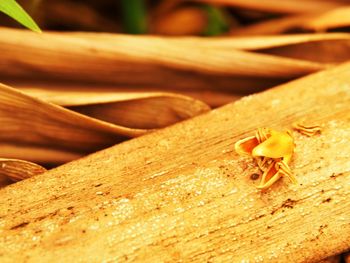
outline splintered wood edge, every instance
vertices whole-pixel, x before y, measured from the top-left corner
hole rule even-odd
[[[181,260],[196,262],[210,261],[227,262],[313,262],[350,249],[350,146],[347,141],[350,136],[350,64],[345,64],[334,69],[316,74],[241,100],[206,114],[151,134],[129,141],[0,190],[0,259],[35,262],[78,260],[85,261],[127,261],[156,262]],[[322,134],[309,137],[294,132],[296,149],[291,167],[298,179],[298,185],[292,185],[284,178],[264,192],[255,189],[258,182],[250,180],[250,175],[258,170],[249,158],[239,157],[233,150],[235,141],[251,134],[257,127],[291,128],[291,124],[301,118],[322,126]]]

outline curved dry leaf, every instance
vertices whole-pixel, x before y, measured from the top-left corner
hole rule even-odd
[[[5,158],[26,160],[34,163],[43,164],[51,166],[56,166],[60,164],[66,163],[83,157],[84,153],[71,152],[66,150],[60,149],[52,149],[52,146],[48,145],[47,147],[43,146],[33,146],[26,144],[20,144],[17,143],[13,144],[0,144],[1,156]]]
[[[0,175],[3,176],[10,178],[13,181],[18,181],[26,179],[39,174],[43,173],[48,170],[43,167],[37,164],[23,160],[13,159],[0,158]]]
[[[341,63],[350,60],[350,40],[348,36],[347,39],[339,40],[327,40],[315,42],[308,42],[297,44],[288,45],[279,47],[260,50],[261,53],[274,55],[304,60],[316,62],[321,63]]]
[[[326,0],[322,1],[318,0],[280,0],[226,0],[193,0],[196,2],[202,2],[219,5],[222,5],[240,8],[267,12],[271,13],[286,14],[314,13],[325,11],[334,8],[344,5],[346,5],[346,1],[334,0]]]
[[[119,92],[90,90],[58,89],[24,89],[20,89],[29,95],[60,105],[68,107],[73,110],[93,117],[102,120],[131,128],[144,129],[151,129],[162,128],[175,123],[209,111],[210,109],[207,105],[200,101],[178,94],[155,92]]]
[[[76,151],[91,151],[111,145],[126,139],[144,134],[148,132],[147,130],[135,129],[119,126],[88,117],[52,104],[33,98],[7,86],[0,84],[0,121],[3,125],[0,128],[0,140],[2,143],[21,144],[27,144],[39,147],[39,146]]]
[[[2,55],[2,62],[0,66],[0,77],[30,79],[37,78],[43,79],[79,81],[84,82],[95,82],[125,86],[150,86],[158,88],[164,88],[169,87],[173,89],[182,88],[234,89],[257,87],[265,87],[264,82],[271,83],[271,80],[277,82],[302,76],[328,67],[329,65],[237,50],[219,50],[199,45],[195,48],[176,45],[165,38],[140,37],[116,35],[113,41],[98,40],[91,38],[84,38],[77,34],[44,33],[39,35],[18,30],[2,29],[0,33],[0,51]],[[17,56],[19,49],[21,56]],[[26,41],[22,41],[25,36]]]
[[[161,95],[163,96],[145,97],[132,100],[109,103],[70,107],[70,109],[95,118],[101,119],[108,122],[139,129],[153,129],[166,127],[182,120],[187,119],[193,116],[193,112],[196,112],[196,115],[209,111],[209,107],[202,108],[202,105],[194,105],[194,100],[190,99],[186,101],[182,99]]]
[[[96,85],[85,85],[68,83],[46,82],[42,83],[38,82],[19,83],[9,81],[10,86],[17,88],[31,96],[38,97],[56,104],[63,106],[69,106],[89,104],[107,103],[112,102],[114,98],[113,96],[119,96],[118,94],[138,94],[147,94],[151,93],[160,94],[168,94],[159,89],[142,87],[138,88],[125,88],[113,86],[94,84]],[[212,89],[212,90],[184,89],[175,90],[167,89],[167,92],[181,94],[203,102],[211,107],[218,107],[237,100],[243,96],[243,94],[238,94]],[[208,106],[203,105],[203,110]],[[94,97],[89,95],[95,94]],[[193,104],[197,105],[198,101]],[[86,97],[85,94],[90,94]]]
[[[149,129],[140,129],[127,127],[106,122],[92,118],[86,116],[61,107],[29,96],[14,89],[0,85],[0,121],[5,124],[0,127],[0,138],[1,142],[9,144],[26,144],[37,147],[59,149],[70,152],[88,152],[108,146],[112,145],[125,139],[142,135],[159,126],[158,120],[155,117],[153,128],[150,118],[147,127],[152,127]],[[203,103],[197,101],[180,95],[166,95],[162,94],[161,98],[168,96],[168,100],[164,103],[158,102],[157,112],[153,116],[170,107],[166,103],[171,103],[177,118],[172,117],[165,121],[172,122],[181,120],[209,110],[208,106]],[[129,123],[133,125],[136,121],[137,116],[132,116],[134,114],[141,118],[146,117],[141,113],[127,113],[133,118]],[[124,116],[120,116],[123,123],[127,125],[127,120]],[[142,98],[150,98],[149,94],[144,94]],[[133,110],[137,111],[137,105],[134,104]],[[112,117],[117,121],[117,116]],[[187,109],[182,106],[187,105]],[[124,99],[128,96],[124,95]],[[107,111],[105,107],[102,109]]]

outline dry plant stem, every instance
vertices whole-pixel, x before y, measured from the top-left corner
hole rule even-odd
[[[232,262],[263,260],[267,262],[313,262],[350,249],[350,167],[349,144],[344,143],[350,137],[350,82],[349,77],[350,63],[337,68],[295,81],[263,93],[251,96],[202,116],[116,146],[35,177],[4,188],[0,192],[0,250],[1,261],[10,260],[35,262],[64,261],[78,257],[83,261],[136,261],[140,262],[171,261],[201,262],[205,261]],[[235,154],[233,147],[235,141],[249,135],[258,127],[287,128],[293,121],[303,118],[324,125],[323,133],[317,138],[303,136],[293,132],[296,145],[295,157],[291,166],[299,181],[298,185],[285,184],[281,181],[263,193],[254,187],[257,182],[250,180],[250,175],[257,171],[250,161]]]
[[[157,88],[170,86],[174,89],[181,88],[206,88],[243,90],[248,88],[253,89],[270,86],[281,81],[305,75],[328,67],[330,65],[279,57],[238,50],[218,50],[199,45],[194,48],[180,46],[168,41],[154,41],[150,38],[117,36],[113,43],[100,40],[85,39],[77,35],[63,35],[55,33],[33,34],[29,32],[18,30],[0,29],[0,50],[2,57],[0,68],[0,78],[18,78],[31,79],[35,78],[57,80],[56,79],[85,82],[95,82],[126,86],[151,86]],[[20,52],[21,56],[16,55]]]
[[[14,159],[0,158],[0,176],[4,176],[9,178],[13,181],[18,181],[26,179],[45,172],[46,170],[45,168],[37,164],[22,160]]]

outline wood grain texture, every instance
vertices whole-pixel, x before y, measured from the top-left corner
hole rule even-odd
[[[256,95],[250,96],[204,115],[151,134],[137,138],[60,167],[49,172],[4,188],[0,192],[0,261],[52,262],[56,261],[97,262],[168,262],[172,261],[199,262],[314,262],[350,249],[350,148],[348,141],[350,134],[350,63],[339,67],[307,77]],[[250,175],[258,170],[249,158],[239,157],[233,150],[234,143],[239,139],[251,134],[256,128],[265,126],[281,129],[290,128],[292,122],[301,118],[323,126],[322,135],[307,137],[294,132],[296,151],[291,166],[298,179],[298,185],[292,185],[283,179],[264,192],[255,189],[256,182],[250,180]]]

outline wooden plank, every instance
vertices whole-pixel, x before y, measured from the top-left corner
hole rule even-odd
[[[248,97],[204,115],[151,134],[129,141],[0,190],[0,261],[56,262],[60,261],[147,262],[177,261],[196,262],[314,262],[350,249],[350,147],[348,143],[350,135],[350,63],[307,77],[253,96]],[[306,117],[307,122],[323,125],[322,135],[307,137],[294,132],[296,147],[292,168],[299,182],[296,186],[283,179],[264,192],[257,190],[249,175],[258,170],[251,160],[237,155],[233,149],[237,140],[251,134],[258,127],[290,128],[292,122]]]

